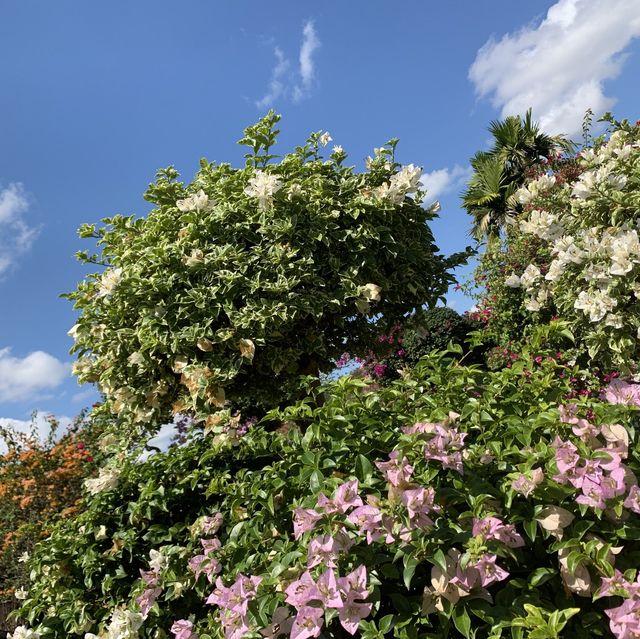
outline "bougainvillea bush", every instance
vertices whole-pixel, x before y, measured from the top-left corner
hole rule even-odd
[[[483,267],[490,287],[482,304],[490,330],[503,339],[513,339],[529,325],[547,321],[557,315],[567,322],[577,339],[576,354],[586,364],[599,366],[604,370],[619,369],[628,373],[637,370],[638,351],[637,346],[640,330],[640,242],[638,235],[640,192],[640,126],[623,122],[613,122],[614,129],[611,135],[582,150],[576,161],[560,163],[559,171],[541,164],[538,173],[515,195],[524,210],[507,230],[504,250],[488,252]]]
[[[419,166],[401,166],[394,161],[395,140],[378,150],[362,173],[345,164],[347,153],[339,146],[324,152],[331,136],[317,132],[293,152],[278,159],[271,151],[277,139],[277,116],[270,114],[248,129],[240,143],[250,148],[244,169],[204,161],[191,184],[181,183],[174,168],[163,169],[145,195],[155,207],[146,217],[116,216],[104,221],[106,226],[86,225],[80,235],[97,238],[100,256],[80,255],[83,260],[101,263],[108,268],[87,278],[71,296],[82,315],[71,331],[79,357],[74,369],[81,381],[96,381],[106,397],[105,409],[118,415],[122,424],[133,423],[149,430],[184,412],[205,420],[230,401],[237,406],[249,406],[255,412],[295,397],[298,376],[329,371],[344,350],[359,354],[377,333],[421,305],[434,305],[454,279],[449,270],[464,260],[464,255],[439,256],[427,223],[435,214],[435,207],[423,208]]]
[[[244,435],[214,436],[196,427],[189,443],[140,463],[128,462],[103,486],[92,485],[93,496],[77,519],[61,524],[31,560],[33,582],[21,612],[35,636],[123,639],[172,636],[178,639],[264,637],[471,637],[629,637],[639,631],[640,590],[637,569],[640,558],[640,457],[637,445],[639,386],[618,381],[599,397],[574,396],[570,381],[582,374],[547,357],[537,364],[525,350],[513,366],[494,373],[458,362],[459,354],[434,353],[390,386],[373,390],[367,381],[347,376],[311,391],[325,395],[321,406],[313,397],[270,413]],[[554,325],[532,337],[531,352],[540,352]]]

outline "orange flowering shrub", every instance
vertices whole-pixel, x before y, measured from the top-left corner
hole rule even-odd
[[[44,441],[37,437],[35,429],[28,436],[5,429],[0,430],[0,437],[4,440],[7,451],[0,456],[0,602],[14,600],[28,581],[27,558],[34,544],[48,535],[51,526],[56,520],[76,513],[82,492],[82,481],[96,469],[94,456],[97,449],[96,440],[102,429],[81,413],[63,436],[59,437],[59,424],[53,416],[46,417],[50,424],[49,433]]]

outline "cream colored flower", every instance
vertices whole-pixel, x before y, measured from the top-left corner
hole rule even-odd
[[[569,547],[565,547],[558,551],[558,558],[560,566],[560,571],[563,582],[568,589],[580,596],[588,597],[591,593],[591,579],[589,571],[584,564],[580,563],[575,566],[572,574],[568,568],[568,558],[573,549]]]
[[[243,338],[239,340],[238,345],[240,351],[241,357],[253,360],[255,353],[255,344],[251,339]]]
[[[182,373],[188,365],[188,359],[184,356],[178,356],[174,361],[172,369],[175,373]]]
[[[84,485],[90,494],[95,495],[101,492],[111,490],[117,486],[120,474],[120,471],[114,468],[100,468],[98,478],[88,479],[84,481]]]
[[[139,366],[143,365],[145,362],[144,356],[139,352],[137,351],[133,353],[127,358],[128,363],[132,365]]]
[[[25,600],[28,596],[28,590],[24,588],[20,588],[16,590],[15,589],[14,595],[17,600]]]
[[[319,144],[323,146],[327,146],[330,141],[331,143],[332,139],[332,138],[328,132],[324,132],[318,139]]]
[[[187,212],[195,210],[203,210],[209,206],[209,198],[201,188],[196,194],[187,197],[176,202],[176,205],[179,210],[183,212]]]
[[[255,176],[249,179],[248,186],[244,189],[244,193],[250,197],[254,197],[258,199],[258,208],[261,210],[267,210],[272,203],[274,194],[278,192],[282,187],[282,182],[278,177],[261,170],[256,170]]]
[[[111,295],[121,280],[123,271],[119,266],[118,268],[112,268],[105,270],[100,279],[97,296],[100,297],[105,297]]]
[[[368,302],[375,301],[380,301],[381,297],[380,294],[383,288],[373,283],[369,283],[361,288],[362,295]]]
[[[138,635],[138,631],[141,626],[143,621],[143,616],[139,613],[135,613],[123,607],[114,609],[110,623],[107,629],[107,639],[135,639]]]
[[[198,249],[193,249],[189,256],[183,256],[183,263],[187,266],[191,267],[204,262],[204,254],[202,250]]]
[[[207,338],[201,338],[197,341],[197,345],[198,349],[204,352],[211,352],[213,349],[213,343]]]
[[[561,538],[563,529],[570,525],[574,519],[574,515],[564,508],[557,506],[547,506],[541,510],[536,519],[542,528],[558,538]]]

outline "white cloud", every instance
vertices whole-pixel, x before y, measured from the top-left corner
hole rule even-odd
[[[264,96],[255,102],[257,108],[263,109],[270,106],[281,97],[291,97],[296,103],[307,97],[312,89],[315,78],[315,70],[314,53],[320,46],[320,42],[317,36],[313,22],[309,21],[303,25],[302,43],[299,53],[297,66],[293,71],[290,61],[281,48],[276,46],[274,50],[275,64],[272,70],[271,77],[268,88]]]
[[[70,365],[59,361],[54,357],[42,351],[35,351],[23,358],[11,356],[9,348],[0,349],[0,402],[8,402],[23,401],[36,398],[44,389],[52,389],[60,385],[70,373]]]
[[[275,100],[281,96],[285,88],[285,76],[290,64],[279,47],[274,48],[274,54],[276,58],[276,64],[273,69],[271,79],[267,93],[261,99],[256,101],[257,108],[264,108],[272,104]]]
[[[23,219],[23,214],[29,209],[29,203],[23,186],[19,183],[11,183],[5,188],[0,190],[0,276],[6,272],[15,262],[18,257],[30,249],[37,234],[37,229],[30,228]]]
[[[455,190],[461,190],[471,174],[471,168],[455,165],[452,169],[446,168],[436,170],[422,174],[421,181],[427,192],[427,200],[432,201],[436,199],[440,196],[451,192]]]
[[[320,42],[315,31],[314,25],[312,21],[308,21],[303,28],[303,41],[299,55],[299,65],[300,83],[295,87],[294,94],[294,101],[298,102],[305,97],[311,89],[315,76],[315,66],[313,58],[314,53],[320,47]]]
[[[45,442],[51,431],[51,425],[48,418],[49,413],[41,411],[34,412],[33,419],[26,420],[22,420],[4,417],[0,418],[0,453],[6,452],[7,448],[4,439],[1,434],[1,430],[4,429],[29,436],[34,435],[41,442]],[[67,430],[73,420],[66,416],[60,416],[55,418],[58,423],[55,439],[59,439]]]
[[[590,107],[597,116],[612,108],[616,101],[614,97],[605,95],[604,82],[615,77],[620,73],[625,59],[624,50],[634,38],[640,35],[640,14],[638,0],[560,0],[550,8],[542,21],[505,36],[499,42],[491,38],[479,51],[468,75],[480,96],[490,96],[494,105],[501,109],[501,116],[524,114],[530,106],[533,110],[533,116],[546,132],[573,135],[580,131],[584,112]]]

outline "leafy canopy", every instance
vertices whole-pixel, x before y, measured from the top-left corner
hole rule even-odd
[[[251,404],[256,413],[294,395],[299,375],[327,371],[345,349],[358,354],[377,332],[422,305],[435,305],[453,280],[449,270],[463,262],[466,255],[439,256],[427,223],[435,215],[434,209],[423,209],[419,167],[398,165],[394,160],[395,140],[378,150],[363,173],[345,165],[346,153],[338,146],[325,158],[321,150],[330,140],[328,134],[315,133],[292,153],[279,158],[270,152],[277,139],[277,116],[271,113],[246,131],[241,143],[249,148],[244,169],[204,161],[191,184],[178,181],[178,173],[171,167],[160,171],[144,197],[156,206],[147,217],[115,216],[104,220],[105,226],[83,225],[80,235],[97,239],[100,255],[79,254],[82,260],[106,265],[106,271],[91,275],[69,296],[82,314],[72,332],[77,340],[73,349],[80,357],[74,368],[81,381],[96,381],[106,397],[105,407],[126,422],[153,426],[169,421],[175,413],[188,413],[204,419],[228,404]]]

